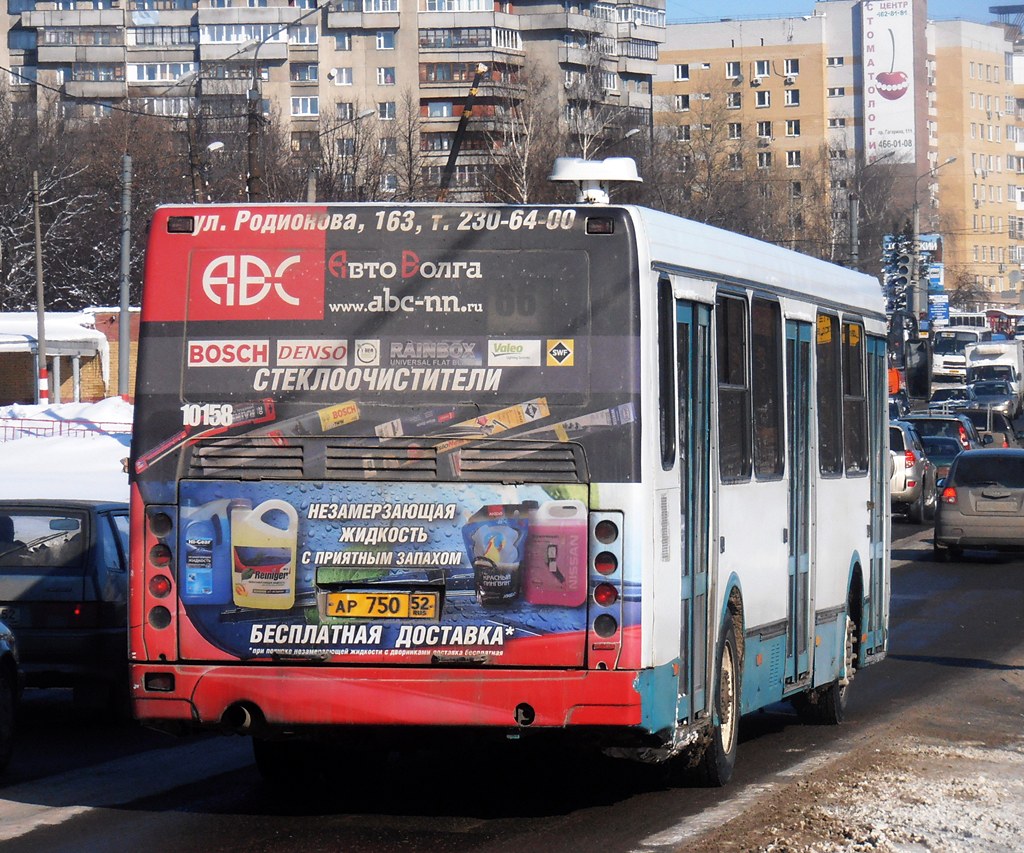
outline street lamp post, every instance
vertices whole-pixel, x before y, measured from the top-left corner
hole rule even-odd
[[[912,239],[913,254],[910,275],[910,296],[909,301],[913,315],[916,319],[920,320],[922,312],[927,311],[928,304],[926,288],[923,294],[920,281],[920,208],[918,195],[920,182],[925,179],[936,174],[941,168],[955,162],[957,158],[954,156],[947,159],[919,176],[915,181],[912,226],[913,230]]]

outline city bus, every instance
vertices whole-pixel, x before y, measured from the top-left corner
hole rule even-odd
[[[295,756],[330,748],[371,757],[406,742],[556,741],[648,761],[690,762],[708,784],[725,784],[735,763],[739,716],[787,699],[808,719],[839,723],[854,673],[886,656],[889,604],[886,320],[877,280],[772,245],[640,207],[609,205],[359,204],[164,206],[152,218],[145,268],[130,475],[132,514],[129,646],[134,714],[148,726],[179,732],[215,730],[251,735],[258,769],[269,778],[295,778]]]

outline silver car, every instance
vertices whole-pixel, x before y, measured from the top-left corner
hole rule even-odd
[[[894,420],[889,423],[890,453],[893,463],[893,469],[890,479],[891,504],[894,511],[904,510],[911,521],[920,524],[933,517],[936,504],[936,482],[935,469],[924,450],[920,436],[910,424],[904,421]]]
[[[965,548],[1008,550],[1024,550],[1024,449],[1015,448],[974,450],[962,453],[954,460],[947,478],[943,481],[935,521],[934,550],[936,560],[959,559]]]
[[[1006,380],[981,380],[967,385],[967,408],[978,410],[989,410],[1001,413],[1012,419],[1016,417],[1018,403],[1017,398],[1010,385]]]

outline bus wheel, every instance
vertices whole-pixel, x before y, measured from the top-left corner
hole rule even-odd
[[[844,674],[830,684],[808,694],[802,694],[794,699],[794,704],[802,721],[809,724],[830,725],[838,725],[845,719],[848,691],[856,670],[856,638],[857,626],[848,615],[846,619],[845,656]]]
[[[740,710],[740,678],[742,666],[739,654],[734,617],[730,616],[725,626],[719,650],[717,671],[718,675],[714,699],[714,711],[715,719],[710,739],[700,759],[697,769],[702,782],[711,786],[723,786],[731,779],[736,759]]]
[[[309,742],[292,739],[281,740],[253,737],[253,749],[256,766],[263,779],[269,782],[281,782],[294,781],[309,772],[309,760],[312,756]]]

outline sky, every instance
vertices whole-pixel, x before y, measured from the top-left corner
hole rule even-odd
[[[667,0],[667,17],[669,22],[685,20],[743,16],[799,16],[810,14],[815,6],[814,0],[715,0],[711,4],[703,0]],[[940,19],[961,18],[986,24],[995,18],[988,13],[989,6],[1009,5],[1013,0],[928,0],[929,18]]]
[[[129,498],[128,475],[124,472],[121,460],[128,455],[130,436],[126,433],[109,434],[101,432],[93,437],[24,437],[0,442],[0,498],[22,499],[35,498],[95,499],[127,502]],[[20,421],[29,426],[50,420],[85,420],[105,426],[120,424],[127,428],[132,422],[133,407],[119,398],[109,398],[93,404],[64,404],[51,406],[11,405],[0,406],[0,424],[6,427]]]

